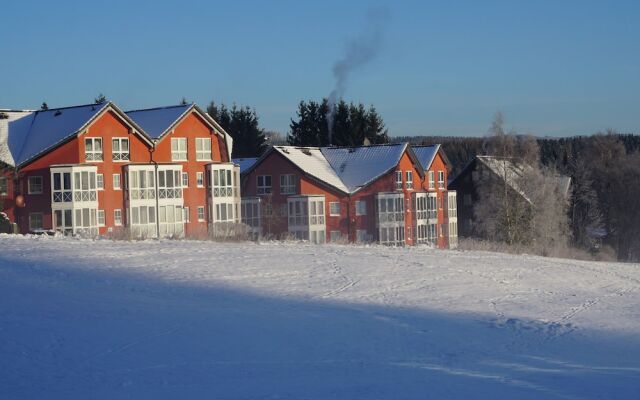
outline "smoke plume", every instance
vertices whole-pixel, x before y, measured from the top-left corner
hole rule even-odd
[[[335,116],[335,105],[342,97],[347,87],[348,81],[351,73],[367,64],[374,59],[378,55],[381,45],[384,28],[384,23],[389,19],[388,10],[381,8],[376,8],[367,10],[365,25],[364,29],[359,36],[348,41],[346,47],[346,54],[333,65],[333,74],[335,78],[335,85],[328,98],[328,107],[327,117],[329,140],[330,145],[332,142],[332,138],[333,124]]]

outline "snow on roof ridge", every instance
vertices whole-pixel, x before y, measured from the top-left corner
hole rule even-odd
[[[167,109],[174,108],[192,106],[196,104],[192,102],[193,103],[183,104],[171,105],[167,106],[163,106],[147,108],[137,109],[133,110],[129,110],[123,111],[126,113],[144,111],[150,111],[163,109]]]

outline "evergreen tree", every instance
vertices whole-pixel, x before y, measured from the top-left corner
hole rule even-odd
[[[216,120],[225,131],[230,134],[234,142],[233,146],[232,157],[236,158],[249,157],[258,157],[265,151],[267,146],[264,129],[260,128],[259,123],[259,119],[255,110],[248,106],[238,107],[234,104],[230,110],[223,104],[219,106],[212,101],[207,108],[207,113],[215,120]]]
[[[107,100],[105,96],[101,93],[94,99],[94,104],[102,104],[106,102]]]
[[[290,132],[287,138],[288,144],[300,146],[325,146],[329,145],[340,146],[360,146],[367,143],[373,144],[388,143],[389,138],[381,116],[373,106],[368,109],[362,104],[346,103],[343,99],[333,105],[330,111],[327,98],[319,103],[312,100],[307,102],[301,101],[298,106],[297,119],[291,119]],[[330,135],[327,115],[331,114],[333,123]]]
[[[43,111],[49,110],[49,107],[47,103],[45,102],[43,102],[40,109]]]

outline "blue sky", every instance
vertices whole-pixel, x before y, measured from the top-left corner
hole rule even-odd
[[[609,128],[624,132],[640,132],[640,1],[451,1],[447,2],[287,1],[145,1],[18,1],[2,3],[0,30],[3,48],[0,57],[0,108],[37,108],[45,99],[51,107],[88,103],[101,92],[125,109],[175,104],[183,97],[204,106],[211,100],[255,106],[264,127],[286,133],[299,100],[326,98],[334,87],[333,64],[345,55],[346,43],[365,29],[365,14],[371,7],[384,10],[383,36],[377,57],[351,74],[344,99],[377,106],[392,135],[485,135],[495,111],[502,110],[509,128],[542,136],[588,134]]]

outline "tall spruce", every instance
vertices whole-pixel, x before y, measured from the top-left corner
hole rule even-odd
[[[333,119],[332,134],[330,139],[327,119],[327,115],[330,111],[327,99],[323,99],[321,102],[311,101],[301,101],[298,106],[297,118],[291,120],[290,131],[287,140],[289,144],[299,146],[359,146],[367,143],[374,144],[389,143],[388,133],[381,116],[373,106],[366,108],[363,104],[347,103],[342,100],[333,105]]]
[[[227,108],[222,102],[219,107],[212,101],[207,108],[207,113],[218,122],[226,132],[230,134],[233,139],[233,147],[232,158],[255,157],[259,157],[266,149],[267,145],[264,129],[259,126],[259,119],[255,110],[248,106],[243,106],[239,107],[234,104],[231,109]]]

